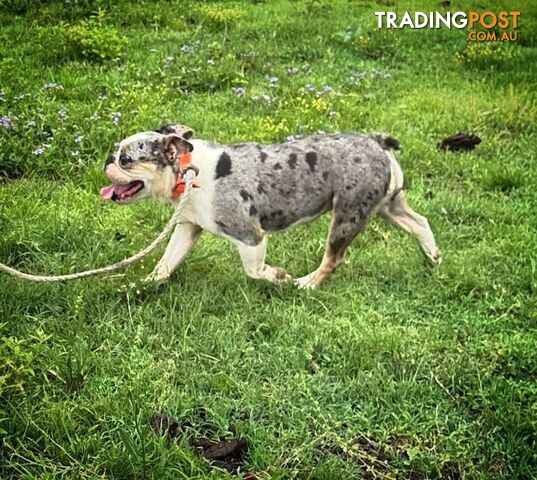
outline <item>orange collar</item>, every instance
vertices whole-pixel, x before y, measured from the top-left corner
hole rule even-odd
[[[178,199],[186,189],[186,184],[183,178],[184,171],[190,167],[191,167],[191,152],[188,152],[179,157],[177,164],[177,176],[176,183],[172,191],[172,199]],[[200,186],[196,179],[193,183],[193,188],[200,188]]]

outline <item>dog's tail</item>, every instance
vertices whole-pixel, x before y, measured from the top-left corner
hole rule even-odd
[[[401,150],[402,146],[398,140],[393,137],[386,134],[380,133],[373,133],[368,136],[376,141],[384,150]]]

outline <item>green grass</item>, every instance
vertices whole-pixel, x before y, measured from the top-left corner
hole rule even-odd
[[[242,434],[252,446],[239,474],[278,479],[425,478],[462,479],[537,479],[537,264],[536,81],[537,67],[537,2],[452,2],[452,10],[521,9],[519,44],[492,47],[468,45],[463,31],[377,31],[374,10],[436,10],[438,2],[338,1],[193,2],[82,0],[39,2],[0,1],[0,116],[8,115],[15,128],[0,127],[0,261],[27,271],[54,274],[110,264],[144,247],[169,218],[170,208],[149,202],[124,208],[99,201],[98,190],[105,182],[101,168],[114,143],[129,134],[173,121],[190,125],[199,137],[221,141],[283,142],[288,135],[318,131],[388,131],[405,146],[399,158],[407,176],[410,203],[430,220],[445,260],[439,270],[429,268],[411,237],[376,220],[353,244],[346,264],[321,290],[310,292],[248,280],[231,243],[206,235],[167,285],[144,289],[141,280],[159,258],[157,253],[119,277],[52,285],[26,283],[0,276],[0,473],[1,479],[132,479],[229,478],[229,473],[211,467],[188,446],[188,437],[205,434],[217,439]],[[325,219],[270,239],[269,263],[285,266],[296,277],[314,269],[321,258],[329,220]],[[159,410],[191,423],[180,443],[172,445],[150,432],[148,419]],[[484,141],[473,153],[439,153],[436,143],[459,130],[476,132]],[[317,91],[328,84],[334,92],[319,96],[305,87],[310,83]],[[42,86],[52,81],[64,88],[45,91]],[[235,96],[232,87],[245,87],[245,96]],[[117,126],[111,121],[114,111],[122,114]],[[49,143],[42,156],[31,153]]]

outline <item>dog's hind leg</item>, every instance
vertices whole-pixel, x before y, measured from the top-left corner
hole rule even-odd
[[[295,280],[296,284],[301,288],[315,288],[330,277],[337,267],[344,261],[346,250],[352,241],[364,228],[367,222],[367,215],[360,213],[354,216],[343,215],[334,208],[324,255],[320,265],[314,272]]]
[[[283,283],[292,279],[282,267],[272,267],[266,264],[265,262],[267,243],[267,238],[265,235],[259,244],[254,246],[245,244],[237,240],[233,242],[237,245],[245,273],[251,278],[267,280],[276,283]]]
[[[404,191],[400,190],[395,196],[382,205],[379,211],[381,217],[402,228],[414,236],[418,241],[424,253],[433,264],[440,265],[442,260],[441,253],[436,244],[433,233],[426,218],[414,211],[409,205]]]

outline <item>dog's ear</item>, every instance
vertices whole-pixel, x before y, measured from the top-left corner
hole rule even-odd
[[[191,128],[183,125],[177,124],[168,124],[164,125],[157,130],[155,130],[159,133],[166,134],[175,134],[187,140],[188,140],[193,136],[193,132]]]
[[[175,162],[179,156],[184,155],[184,154],[193,150],[193,145],[183,137],[179,136],[175,134],[168,134],[164,139],[163,145],[164,147],[164,151],[169,161]]]
[[[177,128],[178,132],[177,132],[179,136],[183,137],[185,139],[189,140],[192,138],[193,134],[193,130],[186,126],[180,125],[176,125],[175,127]]]

